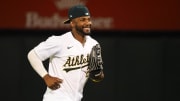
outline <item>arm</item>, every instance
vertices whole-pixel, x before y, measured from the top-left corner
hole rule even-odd
[[[60,84],[58,83],[62,83],[62,80],[56,77],[53,77],[49,75],[44,66],[43,63],[39,58],[34,51],[35,50],[31,50],[28,54],[27,56],[30,63],[32,67],[43,79],[48,87],[54,90],[60,87]]]
[[[42,78],[46,75],[48,74],[42,62],[39,58],[34,51],[35,50],[31,50],[28,54],[28,59],[30,63],[33,68]]]

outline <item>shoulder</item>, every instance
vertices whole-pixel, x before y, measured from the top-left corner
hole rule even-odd
[[[99,42],[97,40],[90,36],[86,36],[87,41],[93,44],[99,44]]]
[[[52,35],[48,37],[46,41],[49,42],[53,42],[51,43],[56,42],[62,42],[68,38],[68,36],[69,32],[66,32],[66,33],[59,35]]]

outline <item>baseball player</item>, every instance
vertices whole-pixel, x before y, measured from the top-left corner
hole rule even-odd
[[[47,86],[47,88],[45,92],[42,100],[45,101],[81,101],[81,100],[83,96],[83,89],[88,79],[88,64],[91,50],[94,45],[99,44],[97,41],[90,36],[91,32],[91,24],[92,24],[89,11],[87,7],[83,5],[76,5],[69,9],[68,14],[69,19],[64,22],[64,24],[69,24],[71,27],[71,31],[70,31],[58,36],[53,35],[48,38],[44,41],[40,43],[31,50],[29,52],[27,56],[30,63],[32,67],[42,78]],[[102,70],[101,71],[98,76],[92,80],[96,80],[96,79],[100,81],[104,78],[104,74]],[[47,72],[42,61],[47,60],[45,59],[49,59],[49,67]]]

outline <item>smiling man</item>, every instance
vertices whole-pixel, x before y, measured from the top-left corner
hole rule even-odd
[[[83,96],[83,90],[85,85],[87,81],[90,76],[88,75],[92,75],[92,76],[91,80],[97,82],[103,80],[104,76],[102,65],[100,66],[100,70],[96,71],[95,74],[90,74],[91,72],[89,68],[89,64],[90,54],[94,46],[99,45],[98,41],[97,41],[90,36],[91,32],[91,26],[92,24],[89,11],[87,7],[83,5],[76,5],[69,9],[68,15],[69,19],[68,19],[63,23],[65,24],[69,24],[72,30],[61,35],[57,36],[54,35],[49,37],[48,39],[40,43],[31,50],[29,52],[27,56],[30,63],[33,68],[42,78],[47,86],[46,92],[45,92],[42,100],[45,101],[81,101],[81,100]],[[45,66],[44,68],[43,61],[49,58],[49,67],[47,72],[45,68]],[[93,60],[94,63],[94,60],[95,59],[90,59]]]

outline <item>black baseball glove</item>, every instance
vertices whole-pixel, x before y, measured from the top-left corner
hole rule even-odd
[[[101,48],[99,44],[97,44],[94,46],[93,47],[89,56],[89,61],[88,68],[89,72],[88,70],[89,74],[89,77],[92,81],[97,82],[101,81],[103,79],[102,75],[103,71],[103,64],[101,52]]]

